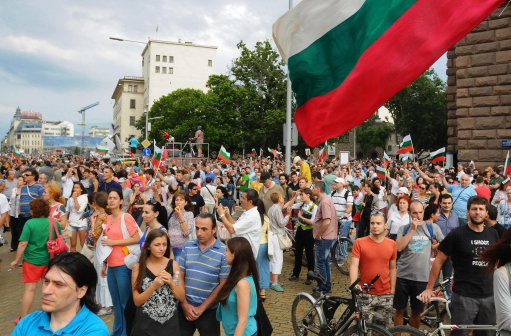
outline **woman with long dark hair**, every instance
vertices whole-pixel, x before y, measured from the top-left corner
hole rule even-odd
[[[123,196],[122,191],[114,189],[108,193],[108,208],[111,213],[107,218],[102,240],[101,244],[105,246],[111,246],[112,249],[105,261],[108,266],[108,273],[106,273],[108,285],[112,299],[114,310],[114,320],[112,332],[112,336],[122,336],[127,335],[127,321],[125,317],[125,310],[132,295],[131,290],[131,270],[126,266],[125,257],[129,252],[128,247],[138,243],[140,239],[139,229],[134,219],[131,215],[122,212],[123,200]],[[106,267],[104,267],[102,273],[103,277],[105,275]]]
[[[259,290],[258,276],[258,272],[251,246],[247,239],[243,237],[235,237],[227,240],[226,258],[229,265],[231,265],[231,270],[227,279],[224,285],[219,292],[217,298],[220,303],[217,309],[217,320],[221,321],[224,331],[227,336],[238,335],[251,336],[257,334],[257,323],[255,317],[257,309],[257,302]]]
[[[189,200],[189,196],[181,190],[175,192],[172,202],[172,211],[168,220],[168,228],[169,236],[175,258],[178,259],[181,254],[184,244],[193,238],[195,232],[194,218],[192,210],[193,206]]]
[[[184,300],[184,287],[174,282],[173,277],[175,272],[179,270],[179,264],[174,260],[170,259],[171,252],[171,248],[168,236],[166,231],[157,229],[149,232],[146,237],[143,249],[142,249],[139,262],[132,270],[132,289],[134,302],[137,307],[132,333],[132,335],[152,335],[150,336],[167,335],[171,330],[173,335],[179,336],[180,332],[177,305],[177,300]]]
[[[152,199],[144,205],[142,215],[143,223],[145,223],[146,227],[143,233],[139,242],[141,250],[143,248],[146,238],[148,234],[151,230],[158,229],[167,232],[167,212],[165,207],[158,202]]]
[[[511,295],[510,291],[511,275],[511,230],[507,230],[499,241],[484,251],[481,255],[481,259],[487,262],[489,270],[494,271],[493,283],[497,331],[502,335],[511,333],[511,314],[509,313],[511,310]]]
[[[75,252],[78,238],[79,236],[80,243],[80,247],[84,246],[87,229],[87,220],[83,216],[88,204],[87,192],[83,185],[79,182],[74,182],[73,184],[71,196],[68,200],[66,207],[67,219],[72,233],[70,251]]]

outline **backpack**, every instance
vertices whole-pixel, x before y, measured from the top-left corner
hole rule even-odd
[[[432,224],[428,223],[426,223],[426,226],[429,233],[429,237],[428,237],[430,240],[431,241],[435,240],[435,237],[433,232],[433,228]],[[403,236],[407,234],[410,228],[410,225],[406,225],[403,231]]]

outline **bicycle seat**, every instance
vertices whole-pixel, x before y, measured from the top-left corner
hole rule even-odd
[[[317,282],[319,286],[323,285],[324,281],[322,277],[322,276],[317,273],[313,271],[309,271],[307,275],[307,277],[311,280],[313,280]]]

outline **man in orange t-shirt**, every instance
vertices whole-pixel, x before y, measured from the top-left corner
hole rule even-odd
[[[378,273],[380,277],[375,283],[369,293],[364,295],[360,298],[362,302],[362,311],[371,319],[378,320],[374,322],[387,326],[392,326],[392,320],[394,313],[392,305],[396,281],[396,267],[397,247],[394,241],[386,237],[387,229],[383,214],[373,214],[370,219],[370,235],[356,240],[352,250],[352,254],[350,266],[350,279],[352,283],[357,280],[360,271],[360,283],[358,287],[362,284],[369,283]],[[367,314],[370,311],[377,314]]]

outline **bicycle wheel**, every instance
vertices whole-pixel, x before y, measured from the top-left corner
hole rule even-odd
[[[370,323],[366,323],[367,333],[368,336],[390,336],[392,335],[389,330],[386,329],[382,326]],[[357,324],[355,324],[348,328],[343,334],[343,336],[360,336],[363,334],[362,333],[359,329]],[[420,335],[423,336],[425,335]]]
[[[392,335],[397,336],[426,336],[426,333],[416,328],[412,327],[408,325],[402,325],[400,326],[395,326],[388,329],[388,330]]]
[[[313,297],[305,293],[298,293],[293,302],[291,312],[291,320],[294,333],[298,336],[313,335],[320,335],[322,326],[325,320],[319,307],[315,305],[315,301]]]
[[[336,240],[333,245],[331,251],[331,261],[340,272],[345,275],[349,275],[349,268],[351,257],[351,252],[353,243],[350,239],[344,238],[339,239],[341,240]]]

